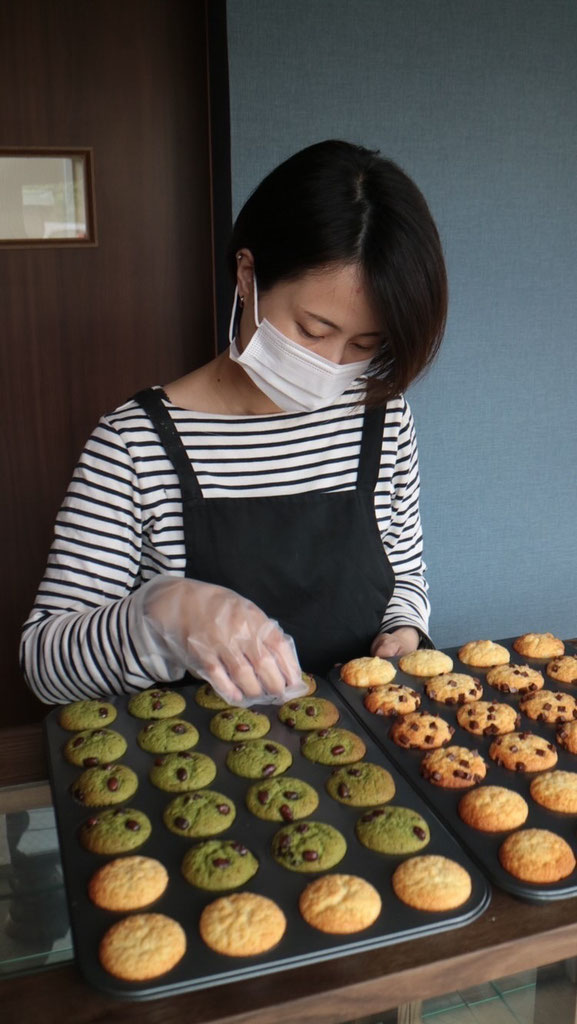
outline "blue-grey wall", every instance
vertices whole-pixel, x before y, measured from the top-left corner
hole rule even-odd
[[[451,295],[448,329],[438,362],[408,393],[417,424],[422,476],[421,504],[433,614],[432,633],[439,647],[474,639],[548,630],[567,637],[577,635],[577,3],[565,0],[228,0],[233,188],[234,213],[264,174],[295,150],[326,137],[339,137],[377,148],[400,163],[425,193],[441,232],[447,258]]]

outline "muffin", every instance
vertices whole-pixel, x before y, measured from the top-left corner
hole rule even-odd
[[[331,797],[341,803],[354,807],[374,806],[389,801],[395,794],[395,784],[391,773],[379,765],[367,762],[357,762],[351,765],[346,765],[333,769],[325,784],[327,791]]]
[[[63,748],[64,757],[70,763],[77,766],[92,767],[111,762],[123,756],[127,748],[127,743],[123,736],[115,730],[103,728],[105,729],[85,730],[79,732],[70,738]]]
[[[342,860],[346,852],[347,846],[344,836],[334,827],[320,822],[311,821],[288,825],[278,831],[273,838],[272,847],[273,857],[280,865],[293,871],[306,872],[315,872],[329,870]]]
[[[117,711],[113,704],[102,700],[82,700],[65,705],[61,710],[59,716],[59,722],[62,727],[70,731],[74,731],[100,728],[105,725],[109,725],[117,718]]]
[[[303,697],[284,704],[280,709],[278,713],[279,720],[290,728],[301,731],[326,728],[335,724],[339,719],[339,711],[333,703],[323,698]]]
[[[306,817],[315,811],[319,802],[318,794],[314,788],[304,781],[282,775],[258,782],[249,787],[246,796],[246,806],[258,818],[271,821],[290,821]]]

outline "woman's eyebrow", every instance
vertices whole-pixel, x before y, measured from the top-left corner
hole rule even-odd
[[[304,314],[313,318],[328,326],[337,330],[341,330],[340,326],[329,320],[311,311],[302,309]],[[358,335],[360,337],[380,337],[384,332],[380,331],[376,331],[374,332],[363,332]]]

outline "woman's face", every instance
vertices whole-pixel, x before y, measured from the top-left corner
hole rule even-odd
[[[266,318],[271,324],[293,341],[335,363],[344,364],[370,359],[378,353],[385,339],[383,328],[358,269],[355,264],[344,264],[305,273],[295,280],[281,282],[262,294],[258,292],[258,320]],[[239,334],[239,349],[243,351],[256,329],[254,313],[254,280],[252,254],[244,248],[237,256],[238,271],[237,278],[239,293],[244,299]]]

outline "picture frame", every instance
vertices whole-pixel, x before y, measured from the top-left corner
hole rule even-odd
[[[91,148],[58,148],[52,147],[30,148],[17,147],[11,148],[0,147],[0,248],[73,247],[97,246],[94,188],[93,152]]]

